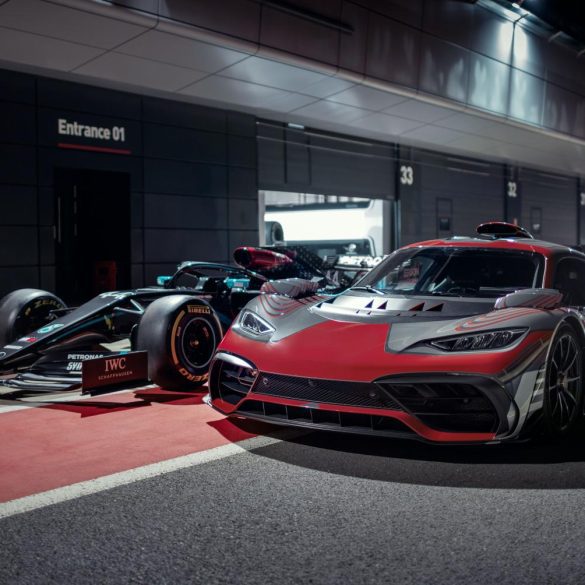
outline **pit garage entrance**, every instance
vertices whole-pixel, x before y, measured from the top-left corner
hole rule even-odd
[[[54,227],[55,247],[56,293],[70,303],[82,302],[103,291],[130,288],[130,177],[127,173],[81,169],[56,168],[55,173],[55,223]]]

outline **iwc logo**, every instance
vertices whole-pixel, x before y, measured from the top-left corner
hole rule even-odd
[[[126,360],[125,356],[120,358],[106,359],[105,364],[105,372],[114,372],[126,369]]]

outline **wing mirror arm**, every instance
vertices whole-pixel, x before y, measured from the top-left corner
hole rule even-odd
[[[563,305],[563,294],[556,289],[535,288],[533,289],[524,289],[513,292],[497,299],[494,307],[496,310],[521,307],[534,308],[546,310],[553,310]]]

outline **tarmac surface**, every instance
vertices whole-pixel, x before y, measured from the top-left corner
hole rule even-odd
[[[276,428],[237,424],[229,433],[223,427],[215,448],[208,437],[200,453],[222,453],[217,459],[201,457],[177,469],[90,493],[22,512],[17,507],[35,494],[13,501],[14,507],[1,519],[0,584],[56,583],[188,583],[231,584],[308,583],[315,584],[370,583],[438,584],[447,583],[502,584],[585,583],[585,444],[529,444],[474,447],[435,446],[414,442],[313,432],[265,440]],[[198,424],[203,425],[205,410],[192,413]],[[133,416],[145,416],[147,409],[133,409]],[[221,428],[212,410],[212,429]],[[17,414],[0,415],[0,439],[3,420]],[[191,409],[208,409],[204,404],[190,404]],[[125,449],[133,449],[126,438]],[[243,447],[226,451],[236,444]]]

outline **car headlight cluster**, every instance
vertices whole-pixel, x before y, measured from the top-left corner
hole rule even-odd
[[[240,327],[247,332],[253,335],[262,335],[274,332],[276,330],[270,324],[255,313],[248,310],[244,310],[240,318],[239,323]]]
[[[445,338],[430,342],[430,345],[444,351],[456,352],[500,349],[510,345],[520,338],[526,331],[525,327],[516,329],[497,330],[469,335],[463,335]]]

